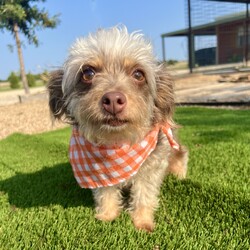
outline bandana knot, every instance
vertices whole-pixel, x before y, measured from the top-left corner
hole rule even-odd
[[[157,126],[147,134],[142,141],[133,145],[125,144],[118,148],[117,147],[101,146],[91,143],[79,134],[78,126],[73,126],[71,140],[70,139],[69,155],[70,161],[74,174],[76,180],[81,188],[89,188],[91,189],[101,187],[112,186],[123,182],[135,175],[141,166],[154,149],[155,149],[158,139],[159,130],[161,129],[168,139],[171,146],[177,150],[179,150],[179,145],[174,141],[171,128],[168,124],[167,126]]]

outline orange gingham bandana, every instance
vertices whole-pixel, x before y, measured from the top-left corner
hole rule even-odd
[[[145,138],[140,142],[131,146],[126,144],[119,148],[103,146],[99,146],[88,141],[82,136],[79,133],[78,126],[73,126],[73,127],[69,150],[70,161],[74,174],[75,178],[80,186],[80,187],[93,189],[94,188],[112,186],[123,182],[136,174],[140,167],[155,148],[158,140],[158,135],[160,128],[166,136],[171,146],[177,150],[179,150],[179,145],[174,141],[171,129],[169,125],[165,126],[157,126],[147,134]]]

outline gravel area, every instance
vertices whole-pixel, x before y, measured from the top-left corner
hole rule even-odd
[[[39,133],[56,129],[61,128],[66,126],[65,124],[58,122],[53,123],[50,115],[47,98],[41,100],[37,100],[19,104],[15,104],[3,106],[0,106],[0,140],[15,132],[29,134]]]

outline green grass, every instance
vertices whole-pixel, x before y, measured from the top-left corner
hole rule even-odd
[[[197,108],[177,108],[176,121],[184,126],[178,133],[184,143],[189,148],[190,156],[188,178],[183,181],[179,181],[172,177],[168,177],[162,187],[160,198],[160,206],[156,213],[156,219],[157,225],[155,231],[151,234],[135,230],[127,213],[122,213],[120,217],[110,224],[94,220],[94,206],[90,190],[79,189],[75,181],[67,158],[68,142],[70,134],[70,128],[37,135],[14,134],[0,142],[0,249],[140,249],[203,249],[250,249],[250,114],[250,110],[228,110]]]

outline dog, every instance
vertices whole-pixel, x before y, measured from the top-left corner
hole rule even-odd
[[[51,72],[48,85],[49,99],[49,106],[54,118],[64,120],[72,124],[72,134],[70,142],[70,160],[76,180],[81,187],[92,189],[94,199],[96,206],[96,218],[103,221],[113,221],[120,213],[124,206],[131,216],[134,226],[138,229],[152,232],[155,226],[154,213],[158,205],[158,198],[162,182],[167,174],[174,174],[180,179],[185,178],[187,171],[188,153],[186,149],[177,142],[172,133],[177,126],[173,119],[175,103],[173,82],[164,63],[159,63],[154,55],[152,44],[144,35],[139,32],[128,33],[126,26],[117,26],[107,29],[100,29],[95,33],[91,33],[86,37],[77,39],[70,49],[69,54],[62,68]],[[123,205],[125,199],[127,206]]]

